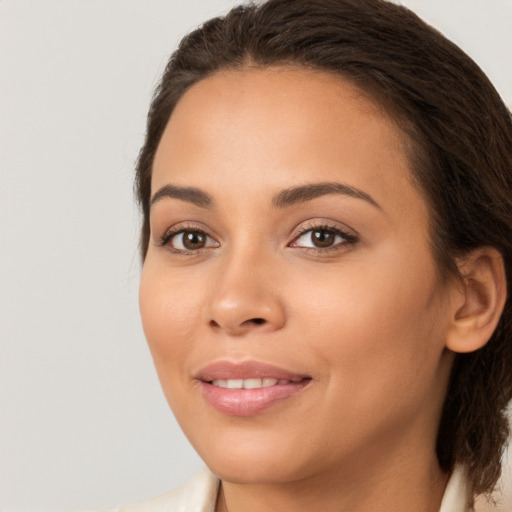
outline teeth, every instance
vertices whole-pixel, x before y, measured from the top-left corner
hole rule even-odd
[[[262,379],[256,378],[252,379],[245,379],[243,382],[243,388],[246,389],[250,389],[261,388],[262,386]]]
[[[243,379],[231,379],[226,381],[227,383],[227,388],[230,389],[242,389],[243,387]]]
[[[273,378],[252,378],[248,379],[216,379],[212,381],[212,385],[219,387],[231,389],[254,389],[273,386],[277,384],[288,384],[291,382],[288,380],[280,380]]]

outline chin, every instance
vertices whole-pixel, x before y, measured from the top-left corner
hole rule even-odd
[[[301,463],[301,454],[297,452],[297,444],[283,441],[279,442],[275,437],[271,440],[256,436],[252,439],[236,437],[232,439],[218,439],[211,444],[206,445],[202,443],[195,447],[199,454],[211,471],[223,481],[240,484],[264,484],[289,482],[306,477],[308,463]],[[290,454],[296,453],[295,458]],[[307,459],[307,455],[302,458]]]
[[[236,461],[229,459],[224,461],[213,461],[207,464],[211,472],[223,481],[235,484],[249,484],[256,485],[284,483],[299,480],[305,475],[296,474],[284,460],[277,464],[267,460],[263,460],[260,462],[254,462]]]

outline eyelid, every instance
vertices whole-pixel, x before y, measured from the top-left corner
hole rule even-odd
[[[331,220],[323,219],[315,219],[304,224],[304,223],[294,230],[292,241],[288,245],[295,248],[318,252],[326,252],[332,250],[338,250],[345,246],[354,244],[359,241],[359,235],[352,229],[339,224]],[[319,247],[307,247],[296,245],[294,245],[296,241],[309,232],[315,231],[316,230],[321,230],[330,231],[337,235],[341,236],[345,241],[332,246],[328,246],[323,248]]]
[[[160,247],[168,247],[173,252],[177,254],[197,254],[203,251],[220,246],[219,242],[215,236],[211,234],[210,230],[200,223],[181,222],[166,229],[162,235],[157,238],[156,245]],[[213,240],[215,244],[192,250],[182,249],[177,249],[170,246],[170,243],[173,238],[179,234],[187,231],[200,233],[206,236],[209,240]]]

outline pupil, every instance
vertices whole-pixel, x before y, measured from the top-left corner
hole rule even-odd
[[[196,232],[186,232],[183,238],[183,242],[184,246],[188,249],[196,249],[203,248],[205,244],[205,237],[202,233]]]
[[[335,238],[333,233],[325,230],[317,230],[312,233],[312,240],[314,245],[318,247],[326,247],[331,246],[334,242],[334,238]]]

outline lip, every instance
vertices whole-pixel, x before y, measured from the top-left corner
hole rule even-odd
[[[217,379],[238,379],[261,378],[266,377],[297,382],[311,377],[307,375],[294,372],[269,364],[257,361],[251,360],[239,362],[234,362],[226,360],[221,360],[210,364],[199,370],[195,376],[195,378],[204,382],[210,382]]]
[[[293,372],[273,365],[256,361],[246,361],[238,363],[227,361],[217,361],[202,368],[194,377],[199,381],[203,397],[213,408],[222,413],[234,416],[250,416],[262,413],[276,404],[292,397],[304,389],[312,381],[310,376]],[[291,381],[287,383],[272,386],[253,389],[230,389],[214,386],[211,381],[218,379],[228,380],[237,379],[266,378],[264,377],[280,380]]]

